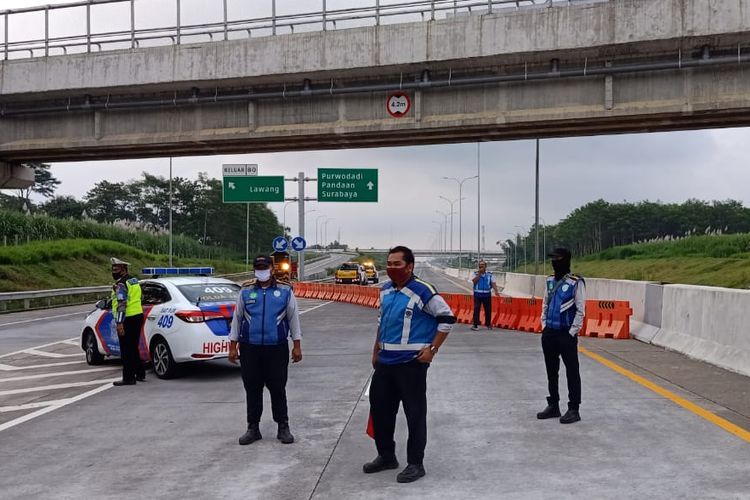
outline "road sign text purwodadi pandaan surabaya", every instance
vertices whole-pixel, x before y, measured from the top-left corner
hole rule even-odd
[[[319,168],[318,173],[318,202],[331,201],[378,202],[378,169],[339,169]]]

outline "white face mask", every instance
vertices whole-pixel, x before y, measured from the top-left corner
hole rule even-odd
[[[270,268],[265,270],[255,270],[255,276],[259,281],[264,282],[270,280],[271,276],[271,272]]]

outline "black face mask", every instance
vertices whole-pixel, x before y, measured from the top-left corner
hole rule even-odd
[[[554,272],[556,278],[561,278],[570,272],[570,260],[566,259],[561,260],[552,260],[552,265]]]
[[[114,280],[118,280],[121,276],[121,273],[117,272],[112,272],[112,276]]]

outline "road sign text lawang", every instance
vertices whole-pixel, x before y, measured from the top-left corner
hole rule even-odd
[[[378,169],[339,169],[319,168],[318,173],[318,201],[344,201],[377,202]]]
[[[256,203],[284,201],[284,176],[233,176],[223,178],[223,191],[225,203]]]

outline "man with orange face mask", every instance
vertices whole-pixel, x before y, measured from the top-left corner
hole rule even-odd
[[[400,467],[395,452],[394,432],[399,403],[403,403],[409,434],[407,445],[407,467],[397,475],[397,481],[403,483],[415,481],[425,475],[423,460],[427,434],[426,417],[427,412],[426,389],[427,369],[455,323],[455,318],[450,308],[433,286],[419,279],[413,274],[414,264],[414,254],[408,247],[398,246],[390,250],[387,259],[387,273],[390,280],[381,288],[379,326],[373,350],[372,363],[375,370],[370,387],[371,414],[378,456],[363,466],[364,473],[373,473]]]

